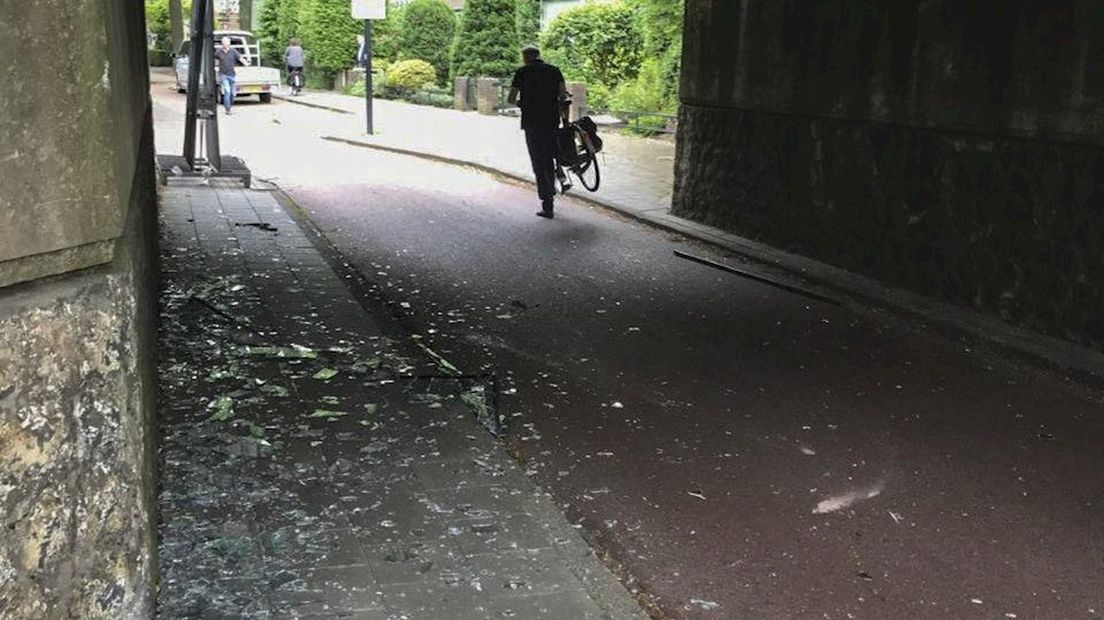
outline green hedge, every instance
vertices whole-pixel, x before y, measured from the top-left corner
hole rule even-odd
[[[171,52],[161,49],[152,48],[147,50],[148,54],[148,62],[149,66],[158,67],[168,67],[173,65],[173,58]]]
[[[451,76],[486,77],[508,78],[520,63],[517,45],[515,0],[468,0],[461,18],[460,27],[452,53]]]
[[[418,59],[428,62],[433,68],[442,85],[448,76],[450,57],[450,48],[456,31],[456,18],[451,8],[441,0],[413,0],[406,7],[398,43],[398,59]]]

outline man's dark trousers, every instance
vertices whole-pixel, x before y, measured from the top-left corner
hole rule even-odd
[[[545,211],[551,211],[554,197],[556,193],[555,182],[556,128],[525,128],[525,132],[527,148],[529,152],[538,190],[538,195]]]

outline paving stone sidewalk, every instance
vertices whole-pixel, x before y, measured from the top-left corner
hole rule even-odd
[[[596,558],[578,534],[475,417],[491,404],[486,383],[457,374],[381,318],[370,315],[273,194],[230,186],[174,185],[162,192],[162,235],[160,513],[160,618],[242,618],[348,617],[374,619],[558,618],[645,618],[631,596]]]

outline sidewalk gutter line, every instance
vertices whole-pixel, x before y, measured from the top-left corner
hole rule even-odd
[[[615,202],[572,192],[569,197],[612,211],[639,222],[704,242],[769,268],[778,269],[819,290],[844,296],[860,306],[880,308],[942,328],[945,336],[949,330],[990,346],[1004,357],[1025,361],[1048,370],[1061,372],[1099,386],[1104,377],[1104,354],[1084,346],[1011,325],[995,318],[930,297],[887,285],[874,279],[702,224],[674,216],[662,209],[638,211]],[[532,179],[481,163],[427,152],[336,136],[321,136],[323,140],[415,157],[447,164],[472,168],[534,187]]]
[[[285,102],[312,108],[320,109],[354,116],[355,112],[339,108],[294,99],[285,95],[273,93],[274,98]]]

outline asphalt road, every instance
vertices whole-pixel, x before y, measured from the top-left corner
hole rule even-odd
[[[732,262],[713,250],[567,199],[552,222],[537,218],[533,190],[453,167],[318,140],[328,112],[276,104],[244,106],[224,125],[226,151],[246,157],[259,175],[277,179],[353,266],[373,282],[379,306],[462,370],[492,370],[502,378],[512,446],[540,482],[662,615],[677,618],[1094,618],[1104,613],[1104,414],[1090,390],[1001,360],[877,313],[834,306],[674,257],[676,249]],[[175,150],[182,98],[154,85],[159,146]]]

